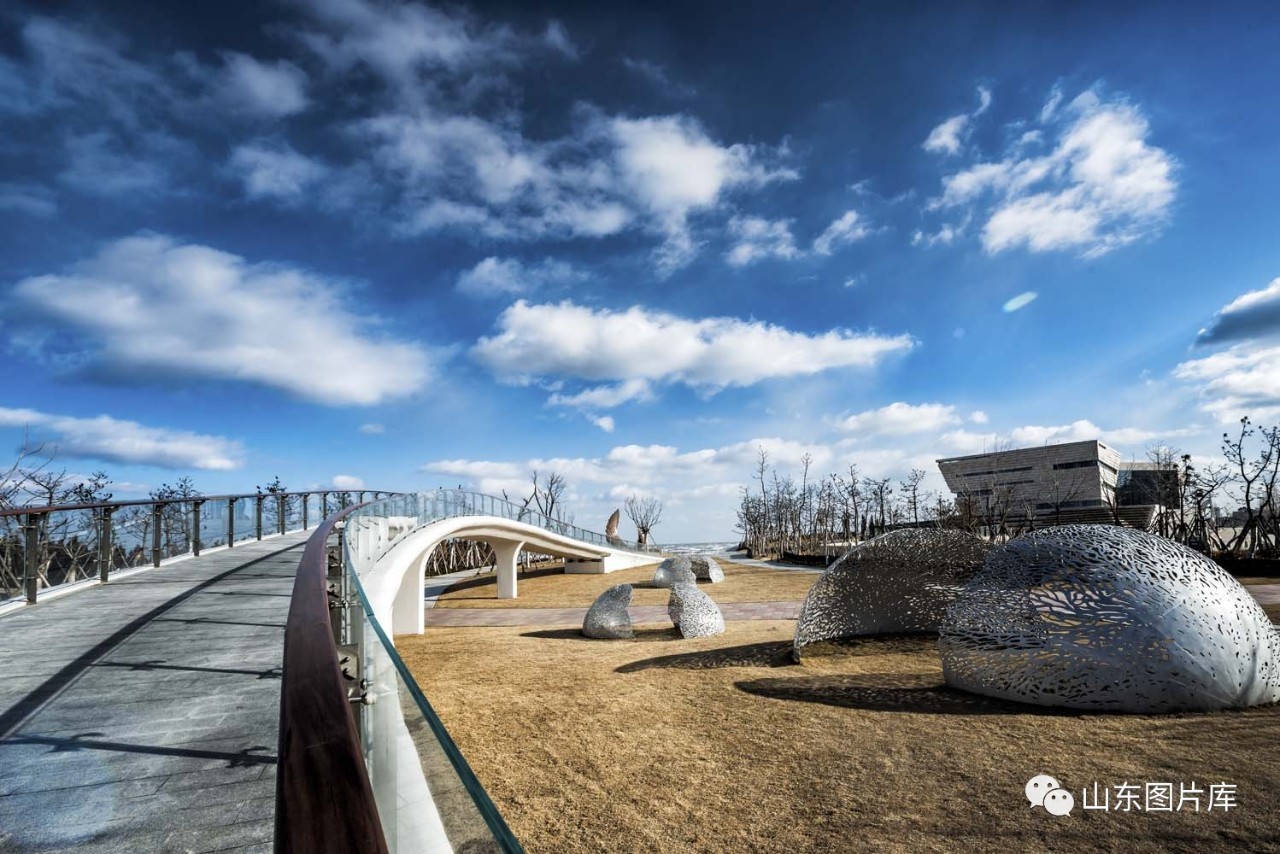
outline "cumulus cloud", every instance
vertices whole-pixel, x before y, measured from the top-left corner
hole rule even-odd
[[[804,376],[836,368],[872,368],[891,355],[908,352],[915,344],[909,335],[887,336],[839,329],[812,335],[761,322],[722,317],[690,319],[637,306],[621,311],[585,307],[568,302],[536,305],[518,301],[499,316],[497,334],[478,340],[471,355],[506,382],[528,382],[540,377],[558,377],[600,382],[634,380],[676,382],[711,391],[730,386],[747,386],[772,378]]]
[[[65,332],[60,346],[72,348],[96,368],[109,370],[121,379],[137,381],[156,375],[181,375],[254,382],[328,405],[369,405],[410,394],[424,386],[429,376],[428,357],[420,346],[371,336],[366,330],[377,325],[376,319],[355,315],[344,305],[342,288],[315,275],[282,265],[252,264],[239,256],[157,235],[119,239],[65,274],[27,278],[14,287],[15,309],[9,317],[44,324]]]
[[[652,400],[653,394],[649,381],[644,379],[630,379],[615,385],[605,385],[588,388],[574,394],[555,393],[548,400],[548,405],[581,408],[593,408],[598,409],[613,408],[629,402]]]
[[[856,210],[849,210],[831,223],[813,242],[813,250],[821,255],[830,255],[836,246],[864,239],[871,231]]]
[[[364,489],[365,484],[362,478],[343,474],[333,475],[331,482],[331,486],[341,490],[359,490]]]
[[[526,294],[549,284],[565,284],[582,280],[586,276],[568,263],[552,259],[545,259],[536,265],[526,265],[516,259],[491,256],[484,259],[460,275],[457,282],[457,291],[476,296],[496,296]]]
[[[46,413],[29,409],[0,408],[0,427],[20,427],[28,429],[34,441],[47,441],[62,456],[100,460],[128,464],[140,464],[172,469],[230,470],[242,466],[244,450],[239,442],[221,437],[179,430],[145,426],[133,421],[117,419],[106,415],[85,418]]]
[[[1248,415],[1256,420],[1280,421],[1280,346],[1245,342],[1209,356],[1187,360],[1174,367],[1174,376],[1197,387],[1201,400],[1200,408],[1226,424]]]
[[[982,243],[990,255],[1022,246],[1031,251],[1076,250],[1087,256],[1097,256],[1161,230],[1176,194],[1175,160],[1165,151],[1148,143],[1149,123],[1137,107],[1120,99],[1105,101],[1091,89],[1064,106],[1042,112],[1054,139],[1051,151],[1035,155],[1036,140],[1022,136],[999,161],[976,163],[944,178],[942,195],[930,201],[929,210],[962,210],[968,215],[985,209]]]
[[[712,140],[697,121],[685,116],[666,116],[635,119],[617,117],[607,123],[616,146],[615,161],[623,181],[667,237],[658,255],[660,269],[670,271],[686,263],[696,252],[696,244],[687,228],[690,213],[714,207],[728,190],[737,187],[758,187],[778,181],[794,180],[800,176],[794,170],[768,164],[760,148],[741,144],[722,146]]]
[[[1280,331],[1280,278],[1276,278],[1264,288],[1244,293],[1220,309],[1209,327],[1201,330],[1197,338],[1197,343],[1203,345],[1231,342],[1270,336]]]
[[[612,416],[589,417],[591,423],[606,433],[610,433],[614,432],[615,426],[615,422]]]
[[[232,52],[224,55],[220,95],[232,107],[262,116],[281,117],[298,113],[306,109],[309,104],[306,73],[289,61],[265,62],[241,53]]]
[[[735,243],[725,257],[730,265],[740,267],[767,258],[794,259],[800,255],[790,230],[790,220],[772,221],[757,217],[734,217],[728,224],[728,231]]]
[[[249,198],[269,198],[288,203],[299,202],[310,189],[327,176],[329,170],[322,164],[299,153],[285,143],[259,142],[237,146],[228,163],[229,169],[240,179]]]
[[[842,419],[837,426],[849,432],[892,435],[906,433],[932,432],[960,422],[960,417],[956,414],[955,406],[936,403],[930,403],[914,405],[903,402],[895,402],[882,408],[865,411]]]

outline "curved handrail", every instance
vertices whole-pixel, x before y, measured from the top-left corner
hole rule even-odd
[[[370,852],[380,854],[388,851],[372,789],[366,769],[332,634],[327,579],[327,541],[335,525],[362,504],[343,509],[326,519],[308,539],[297,573],[285,630],[281,691],[274,850],[280,854],[288,852]]]
[[[261,492],[214,495],[195,495],[165,499],[156,499],[152,498],[77,504],[42,505],[28,505],[17,507],[0,509],[0,517],[57,512],[101,509],[186,503],[197,501],[206,502],[277,497],[282,498],[319,495],[336,495],[340,494],[357,495],[372,494],[375,500],[382,496],[398,494],[394,491],[361,489],[335,489],[280,492]],[[362,499],[355,503],[363,503]]]

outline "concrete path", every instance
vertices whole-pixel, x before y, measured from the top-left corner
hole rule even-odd
[[[253,542],[151,570],[26,609],[0,619],[0,851],[155,852],[270,851],[273,833],[275,771],[283,629],[305,532]]]
[[[582,625],[588,608],[433,608],[425,613],[426,626],[469,627],[488,627],[538,625]],[[723,603],[719,605],[726,621],[759,620],[793,620],[798,619],[801,601],[787,602],[739,603]],[[666,605],[632,605],[628,610],[634,624],[670,622]]]
[[[778,561],[764,561],[746,557],[746,552],[727,552],[725,553],[717,553],[713,556],[736,564],[789,571],[806,573],[819,574],[825,570],[821,567],[814,567],[791,564]]]

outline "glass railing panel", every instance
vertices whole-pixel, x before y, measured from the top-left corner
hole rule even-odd
[[[98,567],[100,527],[97,514],[91,510],[68,510],[39,514],[36,518],[38,533],[35,569],[38,580],[37,589],[42,590],[97,577]]]
[[[256,539],[255,518],[255,499],[251,497],[237,499],[233,504],[234,542],[250,541]]]
[[[229,502],[223,498],[218,500],[207,500],[202,503],[200,511],[199,538],[201,549],[210,549],[227,545],[227,518],[229,506]]]
[[[348,583],[355,594],[344,643],[359,644],[363,688],[374,702],[355,705],[367,766],[384,833],[391,853],[442,850],[440,842],[443,838],[455,852],[520,852],[521,848],[460,752],[372,612],[357,574],[349,574]]]
[[[116,509],[111,516],[112,542],[111,570],[118,570],[151,565],[152,560],[151,551],[153,523],[151,508],[147,506],[130,506]]]
[[[0,517],[0,602],[23,595],[24,559],[23,530],[20,516]]]
[[[160,548],[160,559],[165,560],[192,552],[194,528],[193,506],[191,502],[184,501],[162,505],[159,512]]]

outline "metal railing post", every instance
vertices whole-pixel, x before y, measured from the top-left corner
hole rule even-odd
[[[24,581],[27,604],[36,604],[37,599],[39,560],[39,514],[31,513],[25,515]]]
[[[193,526],[192,541],[192,546],[193,556],[199,557],[201,548],[201,512],[202,500],[196,500],[192,502],[192,522]]]
[[[302,527],[304,531],[308,529],[308,510],[310,493],[307,493],[302,496],[302,509],[301,513],[302,517]]]
[[[256,539],[261,541],[263,534],[263,511],[264,495],[260,494],[256,496],[255,520],[256,530]]]
[[[321,497],[321,503],[320,507],[321,511],[321,520],[328,518],[328,492],[326,491],[320,493]]]
[[[100,514],[99,553],[99,579],[101,583],[108,583],[113,558],[112,523],[113,508],[103,507]]]
[[[365,499],[365,491],[358,491],[358,499],[357,504],[364,503]]]
[[[286,497],[282,494],[277,494],[277,523],[278,533],[282,535],[286,532]]]
[[[234,547],[235,531],[235,510],[236,498],[230,498],[227,503],[228,508],[227,533],[227,549]]]
[[[153,504],[152,519],[153,528],[152,543],[152,561],[153,567],[159,567],[161,562],[161,541],[162,543],[161,531],[162,509],[164,505],[160,503]]]

